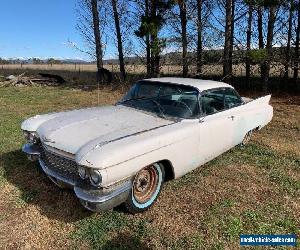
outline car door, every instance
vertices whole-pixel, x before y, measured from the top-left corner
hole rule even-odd
[[[202,112],[202,116],[199,121],[200,139],[199,137],[200,143],[199,153],[201,160],[202,164],[212,159],[226,151],[231,148],[232,144],[233,131],[234,123],[234,119],[231,114],[230,110],[226,110],[224,101],[225,92],[224,88],[219,88],[205,91],[201,93],[200,100],[201,108]]]
[[[266,124],[270,121],[272,117],[273,111],[272,107],[268,104],[271,96],[268,96],[251,101],[252,102],[245,103],[235,90],[231,88],[225,88],[225,109],[228,110],[229,116],[233,118],[233,129],[232,146],[238,145],[242,142],[247,132],[254,129]]]
[[[232,148],[238,144],[241,143],[247,131],[246,128],[248,127],[246,126],[247,120],[247,114],[243,111],[244,109],[244,103],[242,99],[236,91],[232,88],[225,88],[224,91],[224,104],[226,112],[227,114],[228,112],[228,117],[231,117],[232,121],[233,131],[232,137],[230,143]]]

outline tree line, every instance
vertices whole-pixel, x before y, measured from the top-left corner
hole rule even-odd
[[[196,65],[196,70],[199,77],[203,74],[203,68],[206,63],[208,51],[221,51],[218,63],[223,64],[223,81],[232,82],[234,64],[241,63],[245,65],[246,78],[249,82],[252,74],[252,65],[259,65],[263,89],[267,92],[271,66],[275,61],[283,65],[283,76],[286,81],[293,81],[297,84],[299,71],[300,5],[298,0],[283,1],[275,0],[127,0],[77,0],[77,13],[78,17],[77,28],[86,43],[86,48],[77,48],[97,59],[98,79],[100,80],[103,73],[103,59],[107,44],[112,43],[116,46],[119,62],[121,78],[126,79],[125,62],[126,57],[138,57],[146,66],[148,77],[158,77],[165,53],[179,53],[181,58],[180,63],[182,67],[182,76],[186,78],[189,74],[189,65]]]

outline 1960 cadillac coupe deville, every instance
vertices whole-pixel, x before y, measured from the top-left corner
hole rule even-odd
[[[38,115],[24,121],[21,126],[28,143],[23,146],[23,150],[31,160],[38,160],[42,169],[54,183],[63,188],[68,187],[72,188],[84,207],[93,211],[107,210],[124,203],[129,212],[134,213],[146,210],[155,202],[161,190],[163,182],[172,179],[177,178],[196,168],[235,146],[247,142],[253,131],[261,128],[271,121],[273,114],[273,109],[269,104],[271,95],[254,100],[247,98],[241,98],[231,85],[220,82],[182,78],[153,78],[137,82],[119,102],[112,106],[96,107],[71,111]]]

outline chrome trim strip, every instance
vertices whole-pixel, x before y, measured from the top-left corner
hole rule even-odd
[[[120,185],[118,188],[107,194],[104,194],[100,196],[97,196],[86,193],[83,189],[77,186],[74,187],[74,191],[77,197],[82,200],[94,203],[103,203],[131,189],[131,181],[129,180]]]
[[[107,144],[124,139],[129,137],[136,136],[140,134],[141,134],[152,131],[153,130],[168,126],[178,123],[179,122],[173,122],[171,123],[167,123],[169,124],[162,125],[145,130],[140,131],[130,134],[113,139],[112,140],[104,141],[95,145],[94,148],[99,147],[101,147]]]
[[[44,172],[48,175],[57,179],[70,185],[75,186],[75,183],[69,179],[66,178],[49,169],[40,158],[39,160],[40,166],[41,166]]]
[[[41,143],[44,150],[57,156],[70,160],[75,161],[75,156],[73,154],[57,149],[46,144],[42,142],[43,143]]]

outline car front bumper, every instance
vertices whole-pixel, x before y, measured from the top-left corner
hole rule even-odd
[[[89,210],[97,212],[100,211],[105,211],[113,208],[119,205],[125,201],[130,194],[132,184],[130,180],[126,180],[119,183],[108,188],[96,188],[83,182],[74,182],[74,181],[64,177],[47,167],[40,157],[40,153],[41,151],[39,146],[31,144],[25,144],[21,150],[28,156],[29,160],[38,160],[42,169],[46,174],[54,183],[60,187],[65,187],[72,188],[75,194],[85,208]]]

